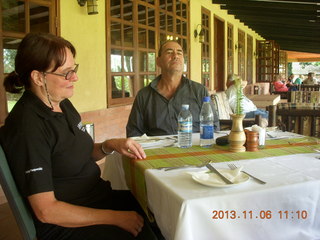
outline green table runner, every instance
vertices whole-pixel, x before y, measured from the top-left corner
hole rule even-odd
[[[229,146],[222,146],[214,145],[213,148],[202,148],[199,146],[195,146],[186,149],[175,147],[149,149],[145,150],[147,157],[146,159],[140,160],[129,159],[125,157],[123,159],[123,165],[127,184],[130,189],[145,211],[148,213],[147,204],[147,199],[146,186],[144,172],[147,169],[163,167],[181,166],[186,164],[191,165],[197,165],[205,162],[209,160],[212,162],[222,162],[229,161],[253,159],[277,156],[315,152],[320,149],[320,139],[309,137],[304,138],[271,140],[267,140],[266,144],[263,148],[256,152],[249,152],[233,153],[228,150]]]

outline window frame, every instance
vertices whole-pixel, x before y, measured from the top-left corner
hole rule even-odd
[[[212,89],[212,60],[211,53],[212,49],[211,42],[211,12],[207,9],[203,7],[201,9],[201,23],[202,21],[201,27],[204,32],[204,41],[201,45],[201,83],[205,86],[210,90]],[[203,66],[206,65],[206,67]]]
[[[29,11],[30,3],[34,3],[39,5],[44,6],[49,8],[49,32],[55,35],[60,35],[60,24],[59,26],[60,15],[58,9],[60,9],[60,0],[23,0],[24,4],[24,11],[25,23],[24,32],[10,31],[4,31],[3,28],[2,2],[0,2],[0,35],[1,39],[0,44],[0,59],[3,64],[3,40],[3,39],[8,38],[13,38],[22,39],[26,34],[30,32],[30,16]],[[6,92],[3,86],[3,82],[6,75],[8,75],[4,73],[4,66],[0,63],[0,72],[1,76],[0,83],[0,126],[4,124],[5,119],[8,114],[7,101]]]
[[[189,2],[188,0],[163,0],[155,1],[151,5],[150,1],[134,0],[130,1],[132,4],[132,10],[133,42],[133,47],[128,48],[128,49],[133,50],[134,63],[133,67],[134,71],[129,73],[134,78],[133,83],[133,91],[131,96],[127,97],[125,96],[123,87],[120,91],[122,91],[122,97],[118,98],[112,98],[112,80],[114,76],[123,76],[128,75],[128,73],[123,71],[119,72],[111,72],[111,66],[112,62],[111,57],[111,53],[113,49],[123,50],[127,48],[124,46],[116,46],[112,44],[111,33],[111,23],[115,21],[121,24],[128,23],[123,18],[122,13],[123,4],[124,0],[119,0],[120,8],[120,17],[117,18],[111,17],[111,0],[106,5],[106,42],[107,64],[106,68],[107,72],[107,107],[113,107],[132,104],[136,95],[140,89],[144,87],[144,83],[141,79],[145,76],[150,79],[159,75],[161,71],[160,70],[156,63],[157,54],[162,40],[175,39],[179,42],[184,50],[187,71],[184,72],[184,75],[188,76],[190,71],[189,57],[190,53],[189,40],[189,27],[190,23]],[[155,71],[151,71],[148,68],[148,62],[146,71],[141,71],[140,66],[141,65],[139,57],[142,52],[148,53],[155,53]],[[148,37],[147,38],[147,48],[139,47],[138,29],[146,29],[146,31],[154,31],[154,48],[149,46]],[[149,11],[146,11],[146,20],[141,23],[138,18],[138,6],[144,6],[147,8],[154,8],[155,26],[150,26],[146,24],[149,22],[148,15]],[[165,22],[164,29],[161,29],[160,24],[160,16],[165,15]],[[172,26],[170,29],[167,23],[167,15],[172,19]],[[177,28],[179,21],[181,24],[180,32]],[[183,26],[185,26],[185,35],[183,32]],[[165,36],[165,39],[161,39],[161,36]],[[175,11],[180,8],[182,11]],[[125,38],[122,34],[120,38]],[[185,14],[186,18],[182,15]]]

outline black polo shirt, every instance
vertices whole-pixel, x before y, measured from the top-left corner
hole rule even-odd
[[[63,113],[52,112],[41,100],[30,91],[25,91],[23,95],[13,108],[0,131],[0,140],[3,147],[11,169],[18,187],[24,197],[43,192],[54,191],[55,197],[59,200],[78,205],[89,206],[93,202],[99,201],[106,192],[106,184],[100,177],[100,169],[92,158],[93,142],[91,138],[82,125],[80,116],[68,98],[60,103]]]

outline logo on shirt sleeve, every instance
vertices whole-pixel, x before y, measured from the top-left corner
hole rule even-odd
[[[32,172],[43,171],[43,168],[41,167],[39,167],[37,168],[30,169],[24,172],[27,174],[28,174]]]
[[[79,130],[80,130],[84,132],[86,131],[86,129],[84,125],[83,125],[81,121],[80,121],[77,126]]]

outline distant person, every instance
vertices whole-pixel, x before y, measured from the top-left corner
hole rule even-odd
[[[246,118],[255,118],[255,115],[261,115],[261,116],[264,120],[265,118],[263,125],[267,126],[268,116],[269,115],[268,111],[262,109],[258,109],[254,103],[249,99],[245,96],[243,96],[241,103],[245,117]],[[238,76],[236,75],[229,74],[227,80],[227,87],[226,94],[228,99],[229,105],[233,112],[235,112],[236,106],[237,93],[237,89],[235,85],[235,80]],[[247,81],[242,80],[241,84],[244,89],[247,84]]]
[[[290,74],[287,81],[286,80],[286,85],[290,92],[291,91],[296,91],[297,89],[298,88],[294,85],[293,81],[294,77],[294,74]]]
[[[290,74],[286,83],[286,86],[289,87],[293,85],[294,75],[295,74]]]
[[[275,79],[273,83],[275,92],[276,91],[277,92],[288,92],[289,90],[290,89],[286,86],[286,82],[285,84],[281,79],[281,75],[277,75],[276,74]]]
[[[165,41],[160,47],[156,61],[157,65],[161,68],[161,74],[147,86],[141,89],[138,93],[134,101],[133,106],[128,121],[126,129],[128,137],[140,136],[144,134],[149,136],[166,135],[173,135],[177,134],[178,126],[178,115],[181,109],[182,104],[189,104],[193,119],[193,132],[200,132],[200,121],[199,117],[204,96],[209,96],[207,89],[201,84],[193,81],[183,76],[184,60],[184,55],[182,47],[176,41]],[[220,129],[218,115],[212,103],[214,115],[214,125],[216,130]]]
[[[300,75],[295,79],[294,84],[298,85],[302,84],[302,81],[303,77],[304,76]]]
[[[303,82],[303,84],[308,84],[310,85],[317,84],[317,80],[314,78],[314,74],[313,72],[309,72],[307,77]]]

